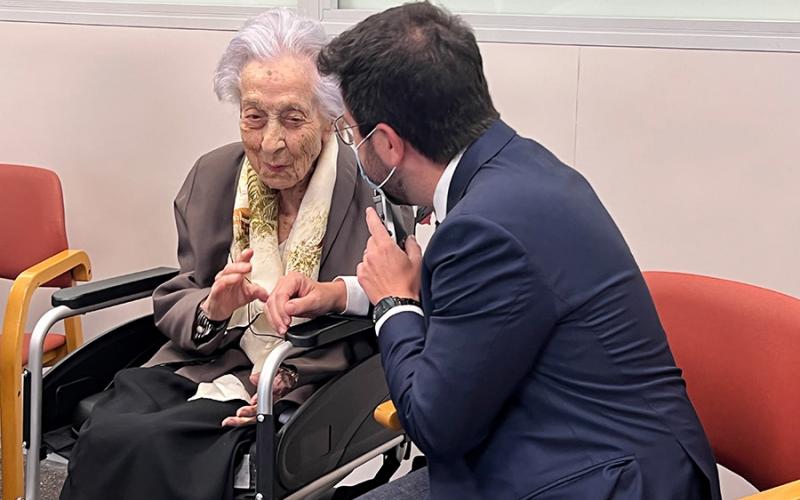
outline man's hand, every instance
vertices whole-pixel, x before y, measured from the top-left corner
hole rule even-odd
[[[242,406],[237,411],[235,416],[225,418],[222,422],[222,426],[236,427],[255,424],[257,415],[257,392],[250,400],[249,405]],[[273,382],[273,400],[277,400],[283,397],[287,394],[294,388],[296,381],[296,375],[294,375],[287,369],[282,367],[279,370]],[[260,372],[250,376],[251,383],[257,387],[260,376]]]
[[[366,293],[371,303],[375,304],[383,298],[392,296],[419,300],[421,262],[422,258],[421,248],[412,235],[407,238],[405,244],[405,252],[398,246],[389,234],[379,217],[373,208],[367,208],[366,218],[371,236],[368,242],[362,261],[357,268],[357,275],[359,283]]]
[[[328,283],[321,283],[311,279],[300,273],[291,272],[280,279],[273,290],[267,302],[265,309],[274,328],[280,335],[284,335],[289,328],[292,316],[312,318],[332,312],[341,312],[345,309],[347,301],[347,293],[345,283],[340,280]]]
[[[228,264],[216,276],[209,295],[200,307],[206,316],[213,321],[224,321],[231,317],[234,311],[256,299],[266,302],[269,297],[268,292],[262,287],[249,281],[245,275],[252,270],[251,260],[253,256],[253,249],[246,249],[236,261]]]

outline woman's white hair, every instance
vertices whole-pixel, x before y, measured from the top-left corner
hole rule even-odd
[[[229,44],[218,65],[214,77],[214,90],[220,100],[239,104],[241,98],[240,91],[240,81],[241,71],[247,63],[253,60],[267,60],[286,55],[305,57],[310,59],[315,68],[313,76],[316,97],[322,113],[326,118],[334,119],[342,113],[343,103],[338,83],[334,78],[329,76],[323,77],[316,71],[316,57],[328,41],[323,28],[319,22],[302,17],[284,7],[269,10],[248,20]]]

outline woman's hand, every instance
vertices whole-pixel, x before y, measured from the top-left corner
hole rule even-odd
[[[245,405],[238,409],[235,416],[225,418],[222,422],[222,426],[239,427],[256,423],[257,411],[257,393],[250,400],[249,405]],[[296,385],[298,380],[296,372],[288,368],[280,367],[273,382],[273,400],[277,400],[283,397],[290,392]],[[257,387],[260,376],[260,372],[250,376],[251,383]]]
[[[213,321],[224,321],[231,317],[234,311],[256,299],[266,302],[269,298],[268,292],[262,287],[249,281],[246,275],[253,269],[250,261],[253,256],[253,249],[245,249],[237,260],[226,265],[224,269],[217,274],[209,295],[200,307],[203,311],[206,317]]]
[[[327,283],[321,283],[296,272],[291,272],[279,280],[267,302],[265,309],[276,332],[284,336],[291,324],[293,316],[299,317],[314,318],[332,312],[341,312],[345,309],[347,302],[347,294],[346,287],[343,281],[339,280]]]

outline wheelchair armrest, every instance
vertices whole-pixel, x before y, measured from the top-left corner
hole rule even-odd
[[[769,489],[750,496],[744,497],[739,500],[784,500],[792,498],[797,498],[800,494],[800,479],[792,482]]]
[[[326,315],[293,327],[288,330],[286,338],[294,347],[314,348],[338,341],[374,328],[372,321],[362,317],[351,317],[336,315]]]
[[[387,429],[395,431],[402,431],[402,426],[399,419],[398,413],[393,401],[389,400],[382,403],[375,408],[373,415],[375,421]]]
[[[66,306],[73,310],[80,309],[109,302],[140,298],[149,294],[159,285],[177,275],[179,271],[175,268],[160,267],[93,282],[59,290],[54,293],[51,300],[53,307]]]

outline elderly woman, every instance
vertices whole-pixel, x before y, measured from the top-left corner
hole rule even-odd
[[[270,322],[271,292],[282,278],[298,273],[338,292],[329,296],[347,297],[345,280],[334,280],[339,275],[354,275],[369,236],[363,212],[372,204],[373,191],[359,178],[352,149],[338,140],[333,121],[343,110],[337,83],[318,74],[314,60],[327,40],[321,25],[285,10],[273,10],[249,20],[230,43],[217,68],[214,84],[218,98],[239,104],[241,141],[212,151],[198,159],[175,199],[180,274],[157,289],[153,297],[156,325],[170,340],[145,367],[121,371],[82,429],[72,455],[61,499],[231,499],[236,464],[254,435],[253,427],[255,383],[265,357],[281,338]],[[364,357],[364,346],[344,343],[286,359],[275,381],[276,414],[307,399],[320,384]],[[345,310],[347,303],[327,304],[322,309]]]

